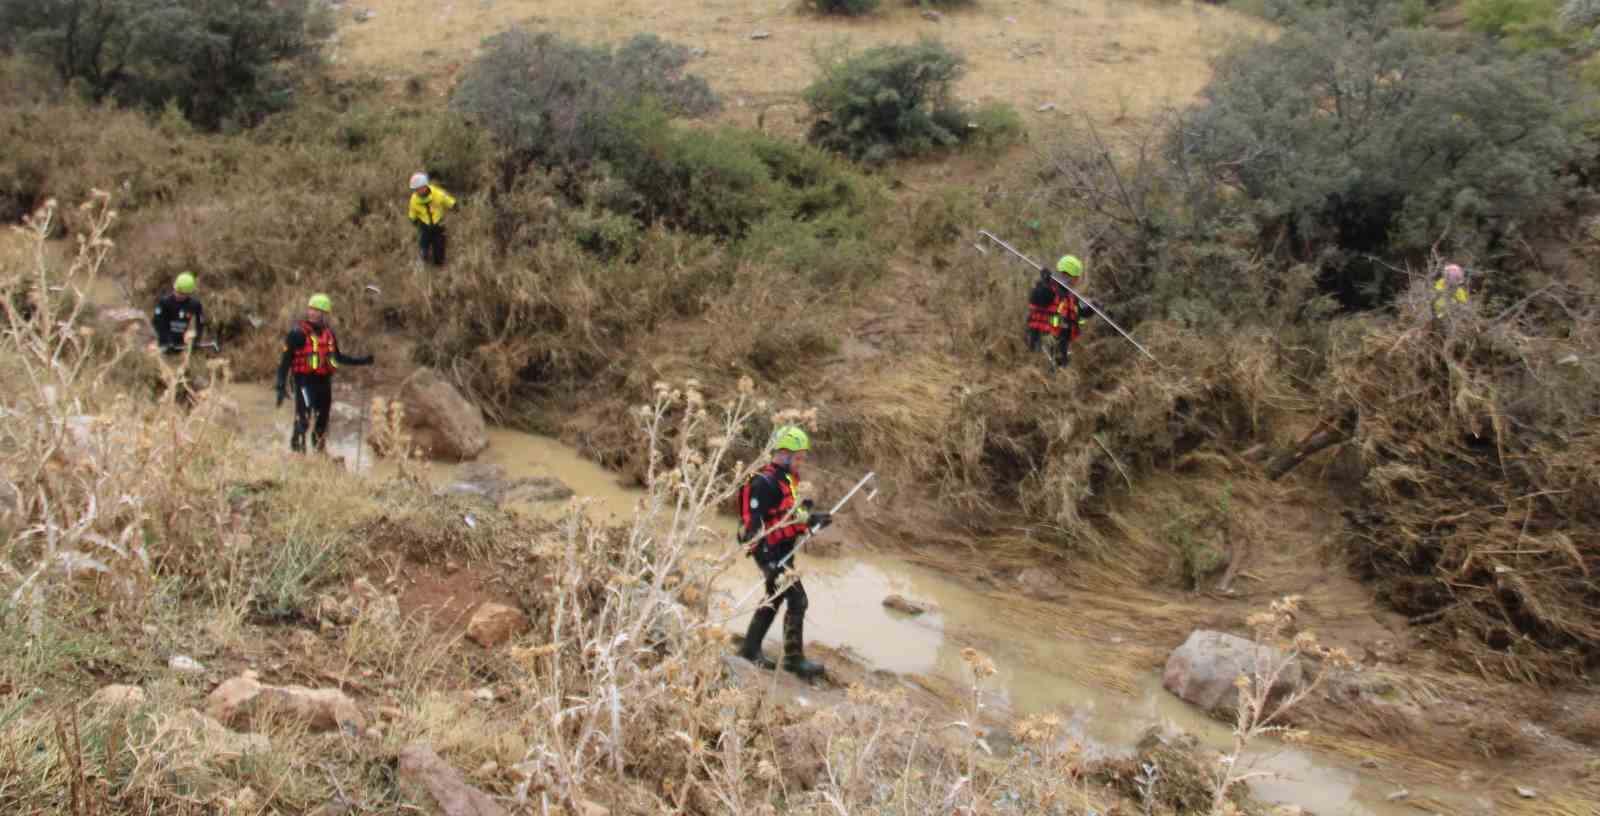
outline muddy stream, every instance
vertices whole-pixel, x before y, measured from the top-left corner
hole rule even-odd
[[[1158,671],[1150,670],[1131,695],[1100,686],[1081,668],[1091,659],[1084,643],[1029,636],[994,611],[994,599],[934,571],[878,553],[847,551],[836,558],[804,554],[801,562],[811,602],[806,637],[852,654],[872,668],[942,677],[963,686],[970,677],[959,653],[964,646],[975,646],[993,658],[999,674],[987,682],[993,706],[1020,716],[1054,710],[1068,720],[1070,733],[1091,753],[1125,756],[1150,726],[1187,732],[1219,751],[1231,744],[1230,728],[1200,713],[1162,688]],[[1272,774],[1249,782],[1254,795],[1265,802],[1299,806],[1319,816],[1411,816],[1431,812],[1388,799],[1395,785],[1339,757],[1271,742],[1249,754],[1250,768]],[[554,477],[591,502],[589,511],[630,521],[640,491],[621,486],[616,476],[553,439],[495,428],[479,463],[502,467],[507,478]],[[243,426],[286,448],[293,414],[288,406],[274,411],[270,387],[260,384],[228,385],[226,395],[238,404]],[[356,462],[358,408],[342,400],[335,405],[329,453]],[[757,570],[737,565],[718,580],[724,610],[757,586]],[[1488,803],[1463,791],[1411,786],[1412,794],[1451,804],[1454,812],[1481,811]],[[893,593],[934,606],[931,612],[913,618],[883,607],[882,600]],[[433,463],[431,476],[442,489],[461,481],[463,466]],[[566,511],[567,500],[513,504],[514,509],[549,516]],[[381,476],[390,464],[377,463],[368,451],[362,454],[363,470]],[[749,611],[727,617],[726,627],[743,632]],[[768,653],[780,650],[781,624],[768,635]],[[735,523],[725,516],[711,522],[732,537]],[[349,400],[356,395],[341,389],[335,395]]]

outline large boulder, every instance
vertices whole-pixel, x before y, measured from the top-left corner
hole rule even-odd
[[[400,400],[405,406],[406,424],[418,449],[433,459],[462,461],[473,459],[488,446],[487,430],[481,409],[466,400],[454,386],[432,369],[424,367],[419,369],[404,381],[400,390]]]
[[[1209,712],[1226,712],[1234,709],[1238,700],[1237,679],[1241,675],[1254,676],[1259,665],[1263,671],[1284,661],[1287,657],[1278,649],[1225,633],[1196,629],[1169,657],[1163,673],[1163,686],[1179,697]],[[1300,687],[1304,679],[1299,662],[1292,662],[1282,671],[1272,691],[1276,695],[1288,693]]]
[[[345,729],[358,734],[366,728],[365,720],[352,699],[337,689],[311,689],[299,686],[276,687],[260,683],[252,672],[222,682],[206,699],[206,713],[221,723],[234,727],[247,727],[257,712],[269,708],[279,714],[303,721],[314,731]]]
[[[422,808],[423,812],[443,816],[507,816],[507,811],[486,793],[467,784],[456,770],[447,763],[426,743],[411,743],[400,752],[398,766],[398,784],[403,795],[412,803]]]

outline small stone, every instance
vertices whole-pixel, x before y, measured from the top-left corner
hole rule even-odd
[[[1380,767],[1380,763],[1376,759],[1368,758],[1361,761],[1360,766],[1365,769],[1376,769]]]
[[[394,721],[404,718],[404,711],[398,707],[392,706],[383,706],[378,708],[378,714],[383,720]]]
[[[770,38],[770,32],[764,31],[757,31],[750,34],[750,40],[764,40]]]
[[[1518,796],[1524,799],[1532,799],[1537,798],[1538,794],[1537,790],[1535,789],[1523,786],[1516,786],[1515,791]]]
[[[117,684],[111,684],[103,687],[96,691],[88,700],[89,707],[97,712],[124,706],[135,706],[144,704],[147,698],[143,689],[136,686]]]
[[[924,10],[921,14],[922,17],[927,20],[936,23],[941,23],[944,14],[934,10]]]
[[[467,637],[485,648],[495,647],[527,631],[530,627],[528,620],[520,611],[505,605],[486,601],[474,612],[467,626]]]
[[[371,726],[364,732],[364,736],[371,741],[380,741],[384,738],[384,733],[382,729],[376,726]]]
[[[476,770],[475,775],[481,777],[490,777],[495,775],[499,770],[499,766],[497,762],[491,760],[483,763]]]
[[[907,599],[897,594],[891,594],[883,599],[882,606],[905,614],[914,616],[921,615],[929,611],[929,605]]]
[[[706,49],[697,47],[690,50],[691,57],[698,58],[704,57],[707,53]]]
[[[1556,361],[1561,365],[1576,365],[1580,363],[1580,359],[1578,355],[1574,354],[1569,354]]]
[[[495,694],[492,688],[486,687],[476,689],[472,692],[472,696],[475,701],[487,703],[495,701]]]
[[[1036,107],[1036,112],[1044,113],[1056,110],[1057,106],[1053,103],[1046,103]]]
[[[353,13],[353,20],[358,23],[363,23],[373,19],[377,13],[369,9],[356,9]]]
[[[204,673],[205,667],[197,661],[192,658],[185,655],[176,655],[169,659],[168,666],[171,670],[187,673]]]
[[[1401,801],[1409,798],[1411,794],[1410,794],[1409,790],[1402,788],[1391,793],[1386,796],[1386,801]]]

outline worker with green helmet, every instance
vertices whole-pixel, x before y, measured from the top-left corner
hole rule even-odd
[[[152,325],[156,333],[158,346],[164,353],[175,354],[184,351],[186,337],[192,327],[193,333],[187,346],[192,350],[199,341],[203,326],[203,306],[196,295],[197,283],[193,274],[185,272],[176,277],[171,290],[159,300],[152,317]]]
[[[1070,344],[1079,337],[1083,319],[1078,298],[1058,280],[1059,275],[1076,282],[1082,279],[1083,265],[1080,259],[1072,255],[1062,255],[1056,266],[1057,275],[1052,275],[1048,269],[1040,268],[1040,277],[1030,295],[1026,328],[1027,347],[1031,352],[1040,350],[1043,336],[1048,335],[1056,338],[1056,347],[1052,360],[1054,367],[1067,366],[1070,361]]]
[[[740,655],[764,668],[772,669],[777,665],[762,653],[762,643],[781,606],[785,605],[783,668],[801,677],[810,678],[823,674],[823,666],[805,658],[803,629],[808,600],[805,590],[798,577],[779,586],[784,575],[793,564],[793,551],[805,534],[825,528],[832,520],[828,513],[812,510],[812,500],[797,503],[796,494],[800,465],[810,450],[809,436],[803,429],[792,424],[778,428],[772,436],[772,460],[753,475],[740,490],[741,540],[760,568],[765,582],[764,600],[752,615]]]
[[[331,411],[333,374],[342,365],[370,365],[374,360],[373,356],[353,357],[342,354],[330,323],[333,308],[331,299],[327,294],[317,293],[310,298],[304,318],[288,333],[277,376],[277,406],[285,401],[289,374],[293,374],[295,421],[290,443],[291,451],[302,452],[306,451],[305,438],[307,430],[311,430],[313,449],[320,452],[326,451],[326,438]]]

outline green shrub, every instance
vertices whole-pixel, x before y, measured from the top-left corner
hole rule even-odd
[[[1558,213],[1564,199],[1563,167],[1580,153],[1580,139],[1570,91],[1562,79],[1533,61],[1478,46],[1474,37],[1433,30],[1391,29],[1380,18],[1329,14],[1289,30],[1275,41],[1243,44],[1220,59],[1204,100],[1171,128],[1172,149],[1216,187],[1239,189],[1248,195],[1264,235],[1286,234],[1305,260],[1332,248],[1337,254],[1322,259],[1326,285],[1352,307],[1384,301],[1404,282],[1391,265],[1368,260],[1375,256],[1428,252],[1445,235],[1453,242],[1448,251],[1472,251]]]
[[[0,28],[10,31],[19,47],[49,61],[63,80],[77,81],[94,101],[109,98],[153,108],[175,99],[191,121],[206,129],[253,124],[269,111],[285,107],[293,92],[284,66],[314,60],[333,27],[327,8],[310,0],[241,0],[223,4],[206,0],[8,0],[0,5]]]
[[[1027,135],[1025,123],[1021,115],[1014,106],[1002,101],[991,101],[972,110],[968,118],[968,127],[965,132],[964,142],[992,150],[1000,150],[1025,140]]]
[[[943,9],[977,5],[977,0],[907,0],[907,5],[911,5]]]
[[[810,0],[810,6],[817,11],[824,14],[857,15],[863,15],[875,11],[880,4],[880,0]]]
[[[1472,30],[1503,40],[1517,50],[1530,51],[1563,45],[1571,40],[1563,30],[1559,18],[1562,11],[1560,0],[1468,0],[1464,7],[1468,27]]]
[[[962,140],[960,124],[966,117],[950,96],[951,88],[964,71],[965,59],[936,40],[924,39],[915,44],[883,46],[853,55],[820,54],[821,77],[804,91],[804,97],[817,118],[808,137],[814,144],[873,163],[895,156],[918,156],[939,147],[956,147]]]
[[[720,103],[702,78],[682,72],[691,57],[688,49],[650,35],[637,35],[615,50],[605,46],[588,47],[547,32],[537,33],[514,29],[484,40],[485,54],[472,63],[452,93],[450,107],[490,131],[517,160],[549,163],[586,162],[594,157],[606,117],[648,101],[672,116],[700,116],[718,109]]]

